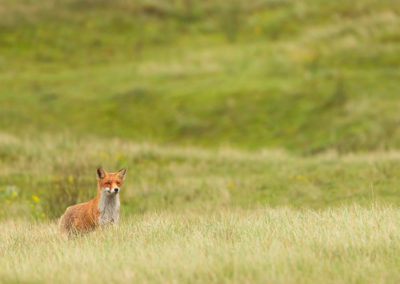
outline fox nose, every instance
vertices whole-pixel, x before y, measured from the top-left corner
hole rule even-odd
[[[119,188],[114,188],[114,192],[117,193],[119,192]]]

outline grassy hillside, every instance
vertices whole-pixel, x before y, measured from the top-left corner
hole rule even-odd
[[[98,283],[123,282],[156,283],[341,283],[398,283],[400,279],[398,268],[400,263],[399,222],[400,211],[394,208],[375,206],[365,208],[350,206],[334,210],[310,211],[306,210],[296,211],[285,208],[248,211],[221,211],[217,214],[148,214],[130,219],[124,219],[120,226],[101,231],[73,240],[65,241],[56,234],[55,225],[46,223],[35,224],[18,221],[0,222],[0,282],[47,283],[69,283],[73,282]]]
[[[211,1],[159,1],[43,0],[39,6],[35,1],[14,1],[0,0],[0,129],[13,133],[70,133],[122,138],[163,143],[204,145],[210,147],[225,145],[247,148],[282,147],[300,153],[314,153],[334,148],[340,152],[400,148],[398,112],[400,105],[399,65],[400,61],[400,7],[396,1],[365,0],[352,3],[345,1],[326,2],[317,0],[287,1]]]

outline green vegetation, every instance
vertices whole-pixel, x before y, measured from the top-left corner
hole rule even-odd
[[[363,0],[355,3],[342,0],[329,3],[317,0],[289,1],[246,1],[242,0],[222,1],[145,1],[45,0],[39,5],[34,1],[2,1],[0,13],[0,127],[13,133],[66,132],[133,139],[148,142],[203,145],[210,147],[228,145],[250,149],[270,147],[283,147],[295,152],[308,154],[333,149],[343,152],[395,148],[400,148],[398,113],[400,106],[399,66],[400,62],[400,7],[396,1]]]
[[[162,147],[149,144],[139,144],[118,140],[102,140],[93,138],[73,139],[60,136],[44,136],[39,139],[20,139],[16,137],[2,135],[0,141],[1,156],[0,169],[0,202],[6,206],[0,208],[0,216],[7,218],[18,216],[59,217],[68,205],[85,201],[95,196],[96,192],[95,167],[100,164],[111,171],[127,166],[129,171],[125,185],[121,193],[123,214],[127,215],[158,211],[179,212],[187,210],[198,212],[215,211],[223,209],[290,206],[294,208],[305,207],[314,209],[355,203],[367,205],[373,202],[400,204],[400,197],[397,186],[400,182],[399,152],[338,155],[333,152],[309,157],[299,157],[280,151],[271,151],[247,152],[224,148],[217,150],[207,150],[191,147]]]
[[[400,140],[399,114],[400,104],[400,7],[397,0],[328,1],[302,0],[219,1],[215,0],[41,0],[0,0],[0,282],[59,282],[266,283],[346,282],[351,283],[398,283],[400,258],[399,228]],[[121,193],[121,224],[67,241],[57,234],[55,222],[68,205],[88,200],[96,194],[95,169],[99,164],[112,171],[128,166],[127,178]]]

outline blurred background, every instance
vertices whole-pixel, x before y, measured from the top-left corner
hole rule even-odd
[[[400,102],[399,66],[400,60],[400,6],[397,1],[364,0],[360,1],[274,0],[247,1],[185,0],[115,0],[44,0],[40,2],[25,0],[0,0],[0,129],[13,133],[65,132],[127,138],[136,141],[154,141],[158,143],[193,144],[212,147],[226,145],[249,149],[277,147],[304,154],[333,149],[343,152],[395,148],[400,146],[399,116]]]
[[[106,157],[115,157],[115,162],[108,162],[109,167],[129,165],[135,167],[134,161],[154,161],[161,173],[160,184],[167,183],[171,190],[181,182],[177,175],[189,174],[181,169],[164,174],[170,164],[151,155],[128,150],[128,146],[109,144],[81,147],[91,141],[108,141],[114,139],[136,143],[153,143],[163,146],[192,146],[207,149],[226,147],[254,151],[262,149],[280,149],[303,157],[332,151],[341,154],[400,149],[400,6],[397,0],[324,1],[320,0],[262,0],[256,1],[234,0],[225,1],[209,0],[40,0],[0,0],[0,121],[3,199],[11,201],[13,195],[23,196],[24,188],[40,193],[27,192],[26,197],[36,206],[35,196],[41,199],[40,190],[55,185],[47,179],[64,180],[58,186],[67,188],[55,200],[72,189],[66,186],[82,179],[75,173],[84,171],[89,184],[95,175],[88,175],[95,165],[107,163]],[[319,178],[310,192],[292,189],[303,198],[304,204],[322,204],[316,191],[337,186],[321,183]],[[154,188],[154,177],[149,174],[148,180],[135,184],[136,188],[143,188],[142,200],[151,196],[147,188]],[[276,204],[299,202],[286,196],[282,199],[257,194],[255,200],[275,200]],[[225,188],[237,172],[230,167],[221,176]],[[99,150],[90,157],[78,159],[79,150],[90,148]],[[174,206],[174,197],[157,196],[167,206]],[[352,181],[349,177],[345,196],[352,196]],[[293,168],[288,175],[299,181],[303,178]],[[80,199],[77,193],[65,202],[72,203]],[[389,166],[380,172],[383,176],[394,169]],[[202,183],[190,183],[195,193]],[[242,165],[246,172],[254,174],[254,169]],[[194,163],[192,168],[193,179],[198,171]],[[64,142],[72,137],[82,142]],[[330,201],[321,192],[324,205]],[[198,192],[186,200],[196,200]],[[233,187],[226,191],[233,196]],[[277,188],[265,187],[272,192]]]

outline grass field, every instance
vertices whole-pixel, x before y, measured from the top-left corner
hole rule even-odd
[[[319,211],[264,208],[260,210],[221,210],[216,214],[170,213],[149,213],[134,217],[123,219],[119,226],[67,241],[57,235],[55,225],[47,223],[29,223],[17,220],[1,222],[0,241],[0,282],[74,283],[78,282],[93,283],[128,282],[143,283],[337,283],[398,283],[400,279],[398,268],[400,264],[399,243],[400,211],[390,206],[373,206],[369,207],[347,206],[334,209],[327,209]]]
[[[397,283],[400,279],[398,271],[400,246],[398,234],[400,215],[397,187],[399,176],[398,152],[339,155],[333,152],[310,157],[300,157],[280,151],[247,152],[231,149],[208,150],[191,147],[161,147],[149,144],[138,144],[120,140],[80,139],[44,136],[39,139],[25,139],[3,134],[0,141],[2,152],[0,181],[3,186],[0,197],[0,282],[42,282],[49,283],[133,281],[143,283],[202,283],[206,282],[263,283],[309,283],[314,282],[339,283]],[[67,205],[91,198],[95,193],[95,165],[101,162],[110,170],[128,165],[129,171],[121,196],[122,201],[121,222],[118,226],[66,241],[56,231],[56,219]]]
[[[334,152],[306,157],[297,156],[281,150],[266,150],[255,152],[249,152],[226,148],[213,150],[191,147],[167,147],[144,143],[140,144],[122,140],[104,140],[87,137],[83,139],[60,136],[43,136],[39,138],[20,138],[10,135],[3,135],[0,140],[1,158],[0,166],[2,170],[0,174],[1,191],[0,200],[6,207],[0,208],[0,216],[8,217],[23,216],[45,216],[52,218],[60,216],[66,206],[93,197],[96,193],[95,167],[101,164],[112,172],[127,165],[129,172],[121,196],[125,214],[140,214],[157,210],[165,210],[176,212],[188,209],[201,212],[230,208],[254,208],[260,206],[290,206],[296,208],[304,207],[316,209],[354,203],[367,205],[374,202],[386,202],[396,205],[400,205],[400,198],[397,187],[400,177],[399,153],[394,151],[363,154],[352,154],[340,155]]]
[[[162,283],[399,283],[400,245],[399,239],[400,129],[399,119],[400,99],[400,7],[397,0],[328,1],[314,0],[203,0],[40,0],[0,0],[0,283],[148,282]],[[111,172],[128,166],[127,178],[121,193],[121,224],[68,241],[56,233],[56,220],[69,205],[88,200],[96,194],[95,168],[101,165]]]

